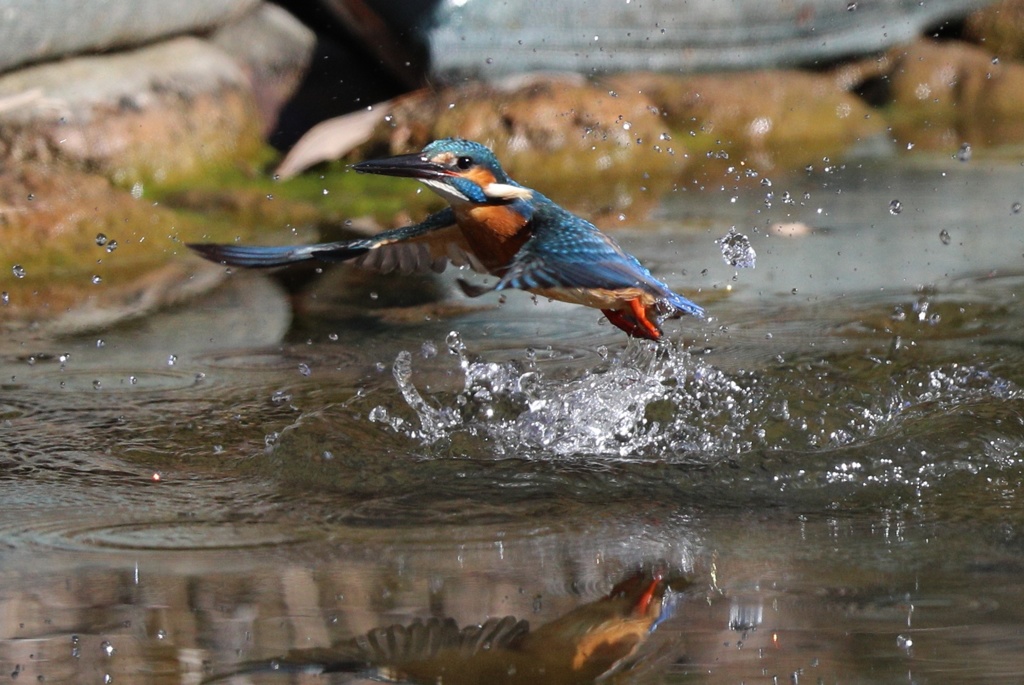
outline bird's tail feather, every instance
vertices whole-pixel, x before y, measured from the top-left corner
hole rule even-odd
[[[669,291],[668,296],[658,302],[656,306],[658,307],[658,315],[668,318],[677,318],[684,314],[693,316],[697,318],[705,318],[705,311],[703,308],[679,294]]]
[[[319,261],[338,262],[356,258],[366,253],[369,249],[364,240],[353,240],[340,242],[290,246],[259,246],[228,244],[196,243],[188,244],[189,248],[208,260],[229,265],[247,267],[270,267],[281,266],[314,259]]]

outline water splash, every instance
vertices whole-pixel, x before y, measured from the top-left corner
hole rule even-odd
[[[372,409],[369,418],[430,444],[467,437],[487,439],[488,450],[497,456],[569,457],[577,454],[624,458],[656,455],[663,460],[712,462],[751,446],[742,436],[747,427],[745,406],[753,400],[750,390],[676,346],[654,347],[637,341],[575,377],[565,377],[564,372],[548,372],[531,353],[522,361],[497,362],[478,359],[469,354],[455,333],[448,338],[449,353],[457,359],[464,387],[454,394],[437,393],[426,399],[412,381],[412,354],[401,351],[393,364],[393,374],[404,402],[415,412],[419,427],[379,406]]]
[[[864,385],[846,383],[847,376],[823,361],[816,373],[795,376],[790,364],[760,372],[726,372],[674,345],[654,346],[637,341],[585,368],[543,363],[531,352],[519,361],[489,361],[470,354],[456,333],[448,339],[449,358],[458,365],[445,378],[456,378],[456,386],[422,392],[414,380],[412,353],[399,352],[392,373],[405,406],[371,408],[368,418],[431,447],[433,454],[486,454],[499,458],[635,460],[710,465],[751,452],[799,451],[810,454],[867,444],[874,438],[901,433],[902,425],[993,399],[1016,400],[1022,392],[1011,382],[982,369],[954,364],[948,367],[884,369],[888,376],[872,376]]]
[[[756,253],[748,237],[740,233],[733,226],[726,235],[717,242],[720,246],[723,258],[727,265],[737,268],[754,268],[756,261]]]

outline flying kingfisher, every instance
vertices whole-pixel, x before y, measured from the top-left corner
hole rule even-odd
[[[600,309],[610,322],[631,336],[653,340],[661,339],[660,321],[686,314],[703,318],[703,308],[671,290],[614,241],[589,222],[565,210],[540,193],[515,182],[503,170],[493,152],[479,143],[461,139],[441,139],[429,144],[419,153],[362,162],[352,167],[358,172],[413,178],[422,182],[450,203],[448,207],[415,224],[383,232],[368,238],[298,246],[247,246],[231,244],[192,244],[188,246],[210,261],[246,267],[271,267],[309,260],[328,262],[348,261],[384,272],[442,271],[449,262],[495,276],[500,280],[489,288],[458,281],[463,291],[472,298],[494,290],[520,289],[548,298]]]

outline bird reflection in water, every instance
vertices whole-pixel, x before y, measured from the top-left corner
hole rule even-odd
[[[527,621],[511,617],[491,618],[481,624],[460,628],[452,618],[417,620],[407,625],[385,626],[327,648],[296,649],[279,658],[244,664],[239,668],[203,681],[209,683],[227,681],[236,676],[265,672],[320,674],[337,673],[390,682],[455,685],[484,684],[589,684],[635,665],[636,652],[658,626],[672,614],[681,592],[690,584],[683,576],[672,576],[664,565],[640,569],[614,586],[606,596],[577,608],[532,631]]]

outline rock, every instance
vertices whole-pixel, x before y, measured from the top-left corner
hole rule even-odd
[[[966,39],[980,44],[985,49],[1002,59],[1024,59],[1024,0],[1001,0],[971,14],[965,22],[964,35]]]
[[[416,18],[402,29],[422,32],[431,50],[431,72],[436,80],[469,77],[491,79],[532,71],[569,71],[591,75],[612,74],[644,69],[672,74],[825,64],[853,56],[874,53],[914,39],[922,30],[948,19],[964,16],[987,0],[870,1],[808,0],[789,2],[754,0],[649,0],[631,2],[620,0],[591,0],[567,10],[563,3],[535,2],[524,3],[467,1],[440,2],[433,23]],[[320,0],[327,6],[351,4]]]
[[[1024,142],[1024,64],[1007,61],[994,61],[992,55],[981,48],[958,42],[919,41],[909,46],[892,51],[886,56],[890,63],[889,82],[891,86],[890,117],[895,135],[901,141],[927,147],[955,148],[963,142],[981,146]]]
[[[362,148],[362,156],[403,153],[421,148],[432,139],[457,136],[477,140],[493,148],[507,171],[520,182],[545,192],[588,197],[597,204],[589,207],[590,211],[611,210],[632,203],[639,188],[665,184],[688,163],[684,155],[662,139],[671,137],[658,110],[644,94],[612,92],[579,78],[545,75],[513,79],[497,86],[478,84],[432,92],[424,91],[398,100],[380,112],[382,119],[368,144]],[[588,185],[588,194],[578,193],[580,184]]]
[[[101,56],[80,57],[24,69],[0,77],[0,158],[18,163],[28,160],[66,163],[78,168],[96,170],[124,185],[153,180],[167,182],[195,175],[202,171],[252,160],[260,150],[262,126],[247,78],[235,61],[203,39],[184,37],[136,50]]]
[[[202,229],[181,216],[111,185],[102,177],[32,162],[4,167],[0,173],[0,243],[4,246],[0,269],[0,319],[5,330],[27,326],[53,333],[68,333],[101,326],[146,313],[209,288],[223,277],[223,269],[213,265],[212,269],[194,259],[167,259],[185,251],[175,239],[177,232],[200,236]]]
[[[220,29],[211,36],[211,42],[233,58],[241,67],[249,82],[262,119],[264,137],[275,129],[281,109],[297,89],[310,65],[316,39],[316,35],[286,11],[275,5],[263,4],[254,12]]]
[[[863,102],[837,85],[836,79],[827,75],[788,70],[679,76],[651,73],[626,74],[608,79],[619,91],[640,93],[649,98],[665,115],[668,124],[685,135],[691,149],[713,153],[724,150],[733,161],[748,156],[763,170],[778,166],[794,167],[821,160],[823,156],[838,154],[853,143],[884,130],[884,122]]]
[[[207,32],[258,7],[259,0],[130,0],[91,0],[84,2],[77,0],[8,0],[3,3],[0,25],[0,72],[19,66],[86,52],[92,53],[140,45],[174,35]]]

